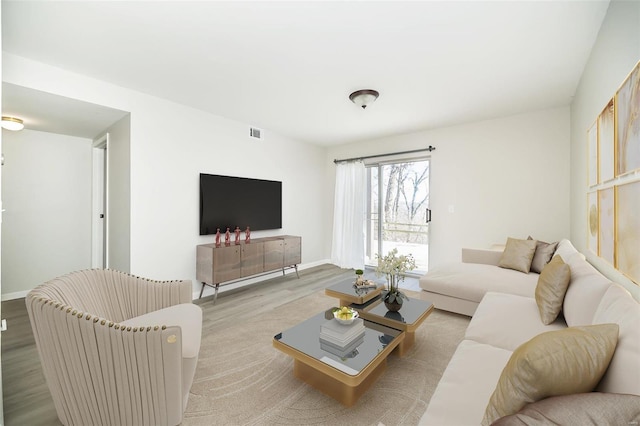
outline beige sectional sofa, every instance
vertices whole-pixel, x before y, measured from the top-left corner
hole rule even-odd
[[[420,423],[424,425],[480,425],[487,406],[505,367],[518,347],[544,332],[585,325],[614,323],[619,325],[617,345],[607,370],[595,390],[605,393],[636,395],[632,397],[614,395],[612,399],[621,403],[616,415],[624,417],[624,404],[628,408],[628,397],[633,405],[630,416],[640,416],[640,365],[640,305],[622,286],[611,282],[592,267],[567,239],[559,243],[556,252],[569,266],[571,277],[562,306],[563,313],[548,326],[542,323],[534,295],[539,274],[513,271],[496,266],[501,254],[499,251],[467,251],[464,263],[449,266],[429,273],[421,280],[421,285],[435,301],[435,307],[473,315],[464,338],[453,355],[432,397]],[[610,419],[606,415],[613,415],[592,402],[586,402],[587,408],[579,407],[576,412],[593,416],[592,423],[614,424],[620,418]],[[548,404],[556,407],[560,413],[572,413],[575,407],[569,407],[573,402],[561,398],[554,404],[555,399],[544,400]],[[535,381],[554,380],[541,374]],[[470,260],[479,260],[480,264],[466,263]],[[584,398],[573,396],[573,398],[584,402]],[[598,410],[598,413],[589,413],[589,409]]]

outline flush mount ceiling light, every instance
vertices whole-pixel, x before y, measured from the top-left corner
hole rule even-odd
[[[5,116],[2,116],[1,127],[8,130],[13,131],[18,131],[23,129],[24,127],[23,120],[18,118]]]
[[[357,105],[364,109],[378,98],[379,92],[369,89],[359,90],[354,92],[349,95],[349,99]]]

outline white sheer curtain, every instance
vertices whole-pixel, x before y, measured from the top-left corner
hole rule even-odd
[[[332,250],[331,258],[333,263],[342,268],[364,269],[365,248],[364,237],[366,194],[366,170],[363,162],[338,163],[336,167],[336,178],[333,229]]]

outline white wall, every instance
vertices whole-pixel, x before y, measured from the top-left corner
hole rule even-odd
[[[13,132],[2,130],[5,161],[2,171],[2,191],[4,211],[2,225],[2,288],[3,298],[12,298],[12,294],[24,295],[29,290],[47,280],[72,271],[91,267],[91,141],[87,139],[28,130]]]
[[[445,262],[459,260],[461,247],[488,247],[494,243],[504,243],[507,237],[525,238],[529,235],[536,239],[555,241],[569,236],[569,108],[554,109],[381,139],[337,147],[329,150],[327,176],[331,189],[335,184],[335,167],[331,161],[335,158],[345,158],[425,148],[432,144],[437,149],[432,152],[430,199],[433,216],[430,238],[430,268]],[[332,212],[333,194],[332,189],[329,195],[331,201],[327,211]],[[330,218],[324,223],[328,230],[332,227]],[[449,206],[454,206],[454,213],[448,213]]]
[[[138,268],[153,271],[161,276],[172,276],[172,267],[195,274],[195,245],[213,242],[213,236],[198,236],[199,172],[283,181],[283,229],[251,233],[253,237],[281,234],[302,235],[303,264],[327,258],[322,250],[325,236],[322,227],[321,213],[324,200],[318,194],[324,194],[324,165],[325,151],[320,148],[286,139],[267,131],[264,142],[248,138],[248,125],[220,119],[204,113],[177,107],[166,110],[156,110],[156,115],[147,127],[147,137],[154,141],[154,145],[143,148],[136,143],[137,135],[132,134],[132,261],[137,262]],[[181,113],[191,123],[183,129],[154,126],[155,121],[171,121],[173,116]],[[132,130],[141,119],[134,113],[132,117]],[[149,257],[148,250],[153,245],[154,255]]]
[[[200,172],[278,180],[283,181],[283,229],[253,233],[254,237],[281,234],[302,235],[303,264],[308,265],[325,260],[329,256],[325,249],[327,236],[323,223],[326,187],[325,174],[326,149],[291,140],[265,130],[265,141],[248,140],[248,124],[227,119],[10,54],[3,53],[3,77],[6,82],[131,112],[130,133],[130,213],[130,272],[153,279],[194,279],[194,290],[200,289],[195,280],[195,245],[213,242],[213,237],[199,237],[198,232],[198,178]]]
[[[586,198],[587,184],[587,143],[586,132],[597,116],[611,98],[640,58],[640,2],[614,0],[610,3],[608,11],[587,64],[584,70],[571,107],[571,240],[579,250],[585,254],[590,262],[604,274],[614,281],[624,284],[636,295],[640,295],[640,289],[602,259],[592,254],[587,248],[587,202]]]

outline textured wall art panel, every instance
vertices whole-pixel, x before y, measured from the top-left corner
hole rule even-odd
[[[607,182],[614,178],[614,167],[615,163],[614,150],[614,117],[615,111],[613,98],[611,99],[598,118],[598,146],[599,156],[599,183]]]
[[[598,239],[599,222],[598,213],[598,201],[597,192],[596,191],[588,193],[588,249],[597,255],[599,254]]]
[[[592,187],[598,184],[598,144],[597,121],[595,121],[587,133],[588,145],[588,186]]]
[[[616,95],[616,134],[617,138],[616,149],[617,156],[616,175],[619,176],[640,169],[640,63],[639,63],[620,88]]]
[[[640,181],[636,181],[618,186],[616,186],[616,247],[617,269],[618,269],[637,283],[640,283]]]
[[[599,239],[599,256],[606,260],[612,265],[614,265],[614,188],[609,188],[598,191],[599,232],[598,241]]]

